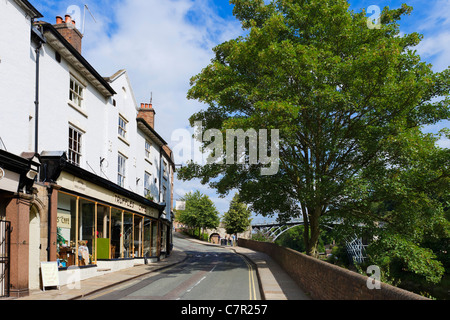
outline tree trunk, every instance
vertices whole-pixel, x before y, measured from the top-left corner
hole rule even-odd
[[[308,212],[307,216],[308,222],[305,222],[304,239],[305,240],[306,254],[313,257],[318,257],[318,243],[320,235],[320,231],[319,220],[321,214],[321,210],[319,206],[313,208],[308,208]]]

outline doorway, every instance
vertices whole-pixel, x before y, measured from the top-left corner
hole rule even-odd
[[[36,206],[32,206],[30,209],[29,235],[29,290],[35,290],[40,289],[40,250],[41,246],[40,239],[40,217],[39,212]]]

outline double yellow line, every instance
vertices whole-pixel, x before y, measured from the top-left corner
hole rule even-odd
[[[249,296],[250,296],[249,300],[257,300],[256,289],[255,282],[255,278],[254,274],[255,269],[253,268],[252,264],[250,264],[246,258],[240,255],[241,258],[243,259],[247,266],[249,271]]]

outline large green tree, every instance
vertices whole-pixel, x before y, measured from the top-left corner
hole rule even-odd
[[[263,164],[249,165],[210,163],[203,165],[191,163],[179,172],[179,177],[184,180],[199,178],[223,195],[237,188],[242,201],[251,205],[251,211],[266,216],[277,214],[283,219],[302,216],[305,224],[303,239],[307,254],[316,255],[322,220],[331,216],[331,220],[338,221],[338,208],[346,207],[352,210],[363,201],[376,200],[366,196],[355,198],[360,186],[366,186],[369,178],[375,184],[378,174],[384,174],[383,169],[400,164],[414,140],[424,138],[417,134],[418,128],[449,118],[449,98],[450,70],[434,73],[430,65],[422,61],[414,50],[422,38],[418,33],[400,34],[398,22],[402,15],[409,14],[413,8],[404,5],[398,9],[384,8],[380,20],[381,28],[369,28],[366,13],[350,11],[346,0],[274,0],[267,4],[262,0],[231,0],[236,18],[242,22],[246,35],[223,43],[214,48],[215,59],[192,79],[188,97],[205,103],[207,108],[193,115],[190,120],[192,126],[197,121],[203,121],[203,131],[216,128],[224,133],[228,129],[278,129],[280,135],[279,152],[279,170],[277,174],[262,176],[260,170]],[[371,212],[360,210],[363,217],[372,217]],[[348,225],[353,226],[356,221],[348,220]],[[415,135],[412,142],[406,138]],[[269,147],[268,153],[276,151]]]
[[[248,208],[246,204],[241,202],[239,198],[239,194],[237,192],[232,200],[230,204],[229,210],[224,214],[222,221],[224,224],[227,234],[233,234],[237,235],[239,233],[245,232],[250,227],[251,223],[251,212]]]
[[[206,228],[210,228],[214,229],[218,227],[220,223],[219,213],[215,206],[213,202],[208,196],[201,193],[201,192],[197,190],[194,192],[190,192],[185,195],[181,200],[186,202],[185,210],[181,210],[177,212],[177,220],[181,223],[186,225],[193,230],[198,229],[200,234],[201,231]]]

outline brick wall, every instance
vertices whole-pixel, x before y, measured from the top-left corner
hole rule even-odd
[[[275,260],[292,278],[305,292],[310,294],[311,298],[318,300],[427,300],[426,298],[390,285],[382,283],[380,290],[372,290],[368,289],[367,284],[368,277],[359,274],[339,267],[334,265],[308,256],[287,248],[281,247],[276,244],[252,241],[252,240],[239,239],[238,245],[246,248],[265,253]]]
[[[140,118],[146,121],[146,122],[150,127],[154,129],[155,125],[155,115],[156,113],[154,109],[153,108],[152,104],[150,104],[142,103],[138,114],[138,118]]]
[[[64,23],[61,17],[57,16],[57,23],[53,26],[81,55],[82,49],[82,40],[83,36],[80,31],[76,28],[75,23],[76,22],[71,19],[70,15],[66,15],[66,19]]]

